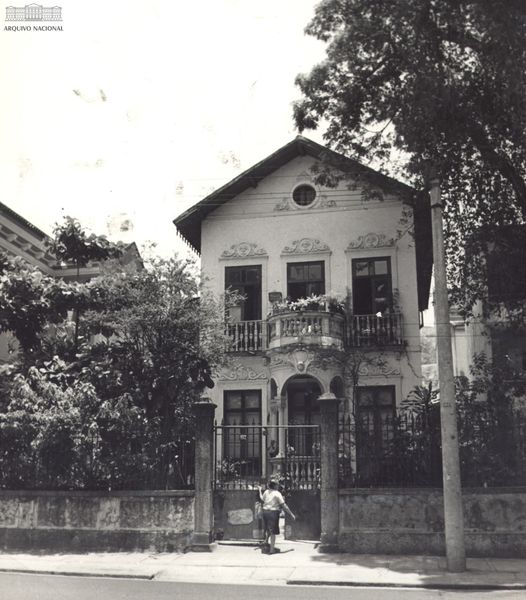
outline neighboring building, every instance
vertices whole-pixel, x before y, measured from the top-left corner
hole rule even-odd
[[[457,335],[465,339],[464,355],[458,354],[457,360],[471,364],[474,354],[485,353],[488,358],[499,361],[505,360],[516,374],[526,376],[526,225],[510,226],[487,228],[480,234],[484,236],[487,249],[484,255],[486,279],[486,296],[474,308],[474,316],[466,323],[458,324]]]
[[[428,204],[425,198],[417,199],[413,189],[299,136],[198,203],[174,220],[179,233],[201,257],[202,269],[210,287],[218,296],[228,287],[243,293],[244,301],[230,313],[227,327],[233,359],[232,364],[217,374],[215,388],[208,394],[217,406],[216,419],[228,424],[283,426],[271,436],[283,452],[287,425],[319,424],[318,396],[333,393],[339,398],[342,411],[364,415],[381,431],[384,416],[394,414],[397,406],[422,379],[419,335],[421,311],[427,309],[432,266],[431,238]],[[223,444],[223,452],[255,463],[265,472],[266,453],[262,439],[247,439],[236,445]],[[315,184],[311,168],[323,160],[336,168],[353,173],[354,185],[342,180],[335,189]],[[309,454],[314,451],[296,439],[296,453]],[[336,301],[346,304],[348,310],[343,315]],[[323,296],[321,300],[306,302],[310,295]]]
[[[472,351],[472,341],[469,336],[465,321],[464,320],[457,309],[450,307],[450,326],[452,345],[452,352],[454,376],[469,376],[471,363],[468,352]],[[421,330],[422,360],[422,371],[424,382],[432,382],[434,388],[438,388],[438,372],[436,338],[436,331],[435,324],[431,326],[424,326]]]
[[[46,275],[63,279],[67,281],[86,281],[101,274],[101,264],[96,262],[80,268],[79,274],[73,265],[61,265],[49,251],[47,245],[52,239],[30,222],[0,201],[0,250],[13,257],[19,257],[40,270]],[[131,243],[126,248],[125,253],[119,261],[124,265],[133,263],[140,267],[142,266],[142,261],[135,243]],[[0,334],[0,363],[5,361],[9,356],[14,345],[14,338],[8,334]]]

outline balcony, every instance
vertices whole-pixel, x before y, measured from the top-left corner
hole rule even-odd
[[[402,313],[387,314],[383,316],[373,315],[353,315],[348,318],[348,331],[346,345],[344,341],[346,337],[345,318],[343,314],[328,312],[324,310],[282,312],[269,316],[267,321],[260,320],[242,321],[226,324],[226,334],[228,341],[227,351],[253,353],[298,343],[343,349],[344,345],[355,348],[375,348],[385,346],[403,346],[403,334]]]
[[[332,313],[320,310],[313,311],[291,311],[272,315],[268,319],[268,348],[270,349],[298,343],[343,349],[344,341],[344,318],[342,314]]]
[[[402,317],[401,313],[392,313],[381,316],[377,315],[352,315],[350,318],[349,329],[349,345],[352,347],[368,348],[383,346],[401,346],[403,343],[403,338]]]
[[[225,333],[228,340],[227,347],[227,351],[232,352],[246,352],[250,353],[259,352],[266,349],[267,344],[266,337],[267,325],[265,321],[259,320],[253,320],[249,321],[240,321],[226,324],[226,328]]]

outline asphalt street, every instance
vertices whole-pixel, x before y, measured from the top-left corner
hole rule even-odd
[[[229,600],[311,600],[436,600],[440,599],[463,600],[487,599],[496,600],[525,600],[525,591],[444,591],[417,589],[354,588],[350,587],[313,586],[223,585],[102,578],[16,574],[10,573],[0,573],[0,600],[190,600],[214,599]]]

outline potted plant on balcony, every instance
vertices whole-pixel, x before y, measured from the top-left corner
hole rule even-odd
[[[318,311],[324,309],[326,299],[324,295],[316,295],[312,294],[310,296],[293,300],[289,298],[272,304],[272,314],[279,314],[291,312]]]
[[[326,299],[326,304],[328,312],[332,314],[345,314],[345,302],[336,298],[338,297],[328,296]]]

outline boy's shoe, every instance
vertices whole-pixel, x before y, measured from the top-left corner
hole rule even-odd
[[[271,554],[276,554],[281,552],[279,548],[274,548],[274,550],[270,551],[270,549],[268,553]]]

